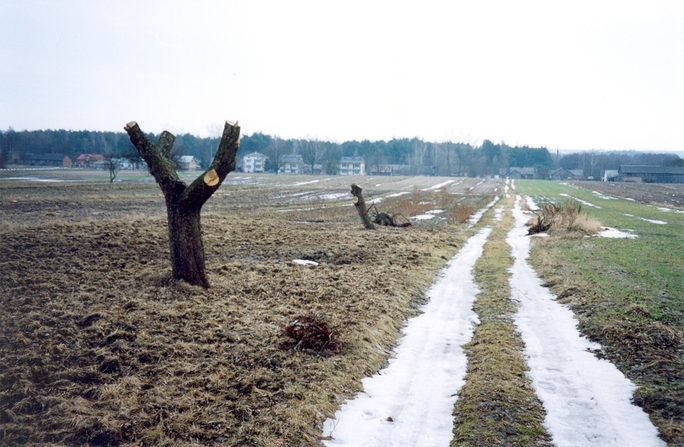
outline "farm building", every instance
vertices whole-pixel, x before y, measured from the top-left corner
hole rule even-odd
[[[619,178],[619,174],[618,170],[605,170],[602,177],[602,181],[605,182],[611,182],[618,181]]]
[[[559,168],[549,173],[549,178],[552,180],[574,180],[575,178],[574,174],[570,171],[564,168]]]
[[[80,154],[77,158],[75,164],[76,167],[93,167],[93,163],[100,161],[104,161],[104,155],[100,154]]]
[[[573,175],[575,180],[583,180],[585,179],[584,174],[584,170],[582,169],[571,169],[570,171]]]
[[[302,174],[304,165],[303,160],[301,155],[297,154],[287,154],[280,157],[279,169],[279,173],[290,174]]]
[[[535,167],[510,167],[506,178],[515,179],[535,179]]]
[[[200,165],[194,156],[188,155],[180,156],[177,162],[178,169],[183,170],[195,170],[200,169]]]
[[[26,158],[30,165],[35,166],[69,167],[73,166],[72,165],[72,161],[70,157],[64,154],[55,154],[50,153],[46,154],[26,154]]]
[[[363,157],[341,157],[339,164],[339,175],[365,175],[365,163]]]
[[[253,152],[246,155],[242,157],[242,171],[246,173],[263,173],[267,156],[261,153],[257,152]]]
[[[672,166],[644,165],[621,165],[618,171],[623,181],[628,182],[663,183],[684,183],[684,167]]]

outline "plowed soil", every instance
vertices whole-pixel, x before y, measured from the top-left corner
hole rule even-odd
[[[642,203],[657,205],[674,206],[678,208],[684,209],[684,184],[676,184],[621,182],[573,182],[574,185],[586,189],[594,190],[603,194],[608,195],[635,200]]]
[[[271,176],[243,178],[233,174],[202,210],[203,235],[211,289],[195,287],[171,279],[164,202],[158,187],[149,181],[124,183],[0,181],[0,441],[5,445],[319,445],[322,423],[342,401],[360,389],[360,379],[378,371],[385,363],[405,319],[414,314],[439,268],[454,254],[471,231],[463,219],[492,200],[500,181],[459,180],[438,190],[420,190],[447,180],[434,178],[356,179],[370,198],[385,197],[376,207],[408,217],[438,208],[442,218],[415,221],[411,227],[364,230],[349,199],[349,179],[309,177],[296,179]],[[327,322],[337,343],[334,350],[301,349],[283,330],[301,315]],[[318,265],[299,265],[297,259],[315,261]]]

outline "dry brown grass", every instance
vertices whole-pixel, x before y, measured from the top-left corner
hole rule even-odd
[[[408,218],[416,215],[423,214],[428,211],[435,209],[436,205],[434,199],[433,194],[416,188],[414,188],[410,194],[403,195],[396,197],[385,199],[382,203],[383,207],[385,207],[393,213],[402,215]]]
[[[322,420],[332,415],[342,401],[360,390],[360,379],[378,371],[385,363],[405,319],[414,314],[436,272],[464,241],[467,232],[460,226],[415,226],[408,229],[380,228],[375,231],[363,231],[353,207],[333,206],[307,211],[275,212],[295,205],[273,205],[275,192],[245,187],[233,196],[212,197],[203,216],[203,233],[211,288],[207,290],[171,280],[163,201],[151,209],[156,218],[137,215],[148,200],[158,201],[154,184],[147,196],[103,202],[103,194],[62,206],[75,216],[76,222],[48,215],[21,225],[3,225],[0,231],[0,357],[0,439],[3,444],[108,445],[318,445]],[[332,351],[298,346],[283,334],[283,329],[300,315],[323,315],[341,349]],[[32,203],[2,215],[6,222],[37,205]],[[309,259],[320,263],[315,268],[293,264],[292,259]],[[135,211],[135,219],[102,216],[124,215]]]

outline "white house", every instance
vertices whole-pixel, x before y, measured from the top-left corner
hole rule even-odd
[[[266,159],[269,157],[261,153],[257,152],[253,152],[243,156],[242,171],[246,173],[263,173],[264,171]]]
[[[199,163],[194,156],[188,155],[183,155],[178,158],[177,165],[179,170],[195,170],[200,169]]]
[[[287,154],[280,157],[279,170],[280,173],[289,174],[301,174],[303,171],[303,157],[299,154]]]
[[[365,175],[365,163],[363,157],[341,157],[339,164],[339,175]]]

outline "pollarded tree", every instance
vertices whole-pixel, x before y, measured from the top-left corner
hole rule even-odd
[[[135,120],[124,127],[131,141],[147,164],[151,173],[160,187],[165,197],[167,212],[172,269],[174,278],[182,279],[193,285],[198,285],[208,288],[209,284],[206,274],[204,251],[201,235],[200,212],[203,205],[219,187],[229,172],[234,171],[236,164],[236,156],[239,146],[240,129],[237,123],[226,122],[216,155],[207,170],[189,185],[179,179],[171,153],[175,138],[171,133],[164,131],[156,144],[152,144],[139,127]]]

